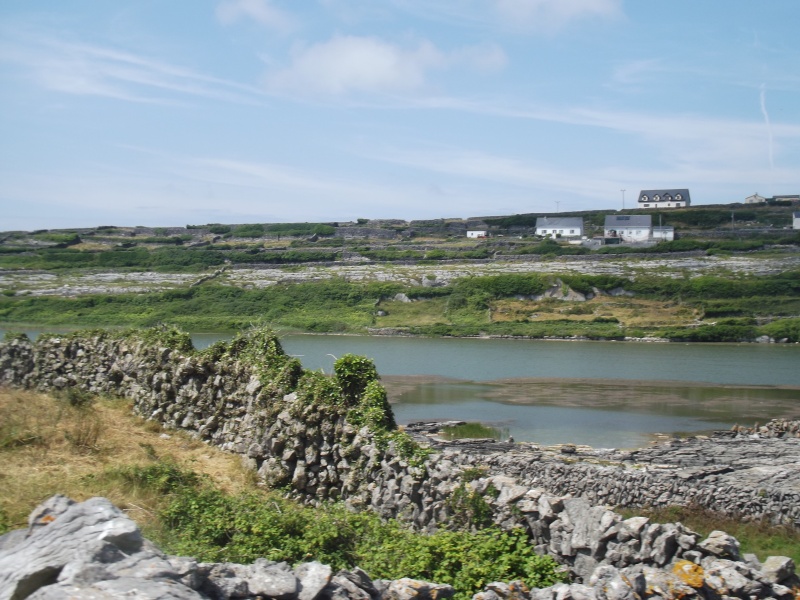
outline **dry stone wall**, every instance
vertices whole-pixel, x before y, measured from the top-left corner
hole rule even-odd
[[[340,498],[352,507],[369,509],[428,530],[455,523],[474,527],[492,522],[504,528],[524,527],[538,552],[551,554],[568,567],[578,582],[572,587],[525,592],[527,598],[613,597],[597,590],[618,589],[618,598],[657,597],[658,586],[681,588],[685,598],[722,598],[709,592],[725,584],[729,597],[793,598],[789,586],[798,584],[791,561],[776,574],[753,558],[740,556],[737,541],[719,531],[704,539],[679,524],[659,524],[640,517],[624,519],[603,504],[655,505],[718,500],[727,494],[732,499],[709,505],[719,510],[783,520],[800,518],[797,492],[765,485],[756,490],[721,488],[714,481],[688,480],[667,469],[630,468],[623,457],[605,457],[616,464],[590,464],[573,455],[560,457],[520,445],[435,446],[429,457],[409,447],[410,438],[382,435],[353,417],[356,405],[309,390],[310,375],[282,351],[274,334],[255,330],[231,342],[195,353],[185,337],[157,330],[134,336],[99,332],[43,337],[34,344],[22,336],[0,344],[0,384],[42,390],[79,390],[128,398],[139,415],[185,431],[242,457],[269,483],[288,486],[309,503]],[[516,597],[500,584],[484,592],[481,600]],[[773,439],[789,457],[800,439],[784,436]],[[668,453],[650,459],[665,461]]]

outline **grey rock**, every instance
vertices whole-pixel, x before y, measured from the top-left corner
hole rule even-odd
[[[258,559],[248,567],[236,566],[239,572],[247,582],[250,595],[262,595],[279,600],[287,600],[297,597],[299,590],[300,582],[286,562],[276,563],[263,559]]]
[[[300,591],[298,596],[299,600],[314,600],[327,585],[331,581],[332,571],[331,567],[315,561],[299,565],[294,569],[294,573],[299,582]]]
[[[123,598],[127,600],[202,600],[206,598],[197,592],[173,581],[144,580],[135,578],[119,578],[97,582],[88,586],[63,584],[51,585],[40,589],[26,598],[30,600],[119,600]]]
[[[333,576],[328,584],[322,591],[319,597],[329,600],[371,600],[373,597],[348,578],[337,574]]]
[[[455,591],[452,586],[444,584],[438,584],[416,580],[408,578],[402,578],[391,582],[382,597],[386,600],[442,600],[450,598],[454,595]]]
[[[752,570],[743,563],[724,559],[707,558],[703,562],[703,567],[705,571],[705,584],[719,593],[739,598],[762,597],[765,588],[764,584],[756,579]]]
[[[365,592],[371,598],[376,599],[381,596],[381,592],[366,572],[362,568],[356,567],[349,571],[344,570],[337,573],[335,577],[346,579],[361,590]]]
[[[769,556],[761,566],[761,571],[766,579],[770,582],[779,584],[787,580],[795,574],[795,566],[794,562],[791,558],[783,556]]]
[[[700,548],[713,556],[735,560],[740,560],[739,544],[737,539],[722,531],[715,530],[710,533],[707,538],[699,543]]]
[[[594,589],[597,596],[600,600],[637,600],[640,596],[640,591],[643,591],[644,586],[634,584],[628,577],[623,577],[617,569],[609,565],[604,565],[597,568],[588,580],[588,585]]]
[[[29,530],[48,525],[75,504],[73,500],[61,494],[56,494],[43,502],[34,509],[29,516],[28,520]]]
[[[136,524],[104,498],[93,498],[80,504],[72,504],[63,512],[49,521],[47,526],[34,528],[26,539],[11,549],[0,553],[0,600],[27,596],[40,588],[55,582],[60,572],[85,546],[104,541],[127,553],[137,552],[142,546],[142,536]],[[33,514],[39,514],[38,508]]]

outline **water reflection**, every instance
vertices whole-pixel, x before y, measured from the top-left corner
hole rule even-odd
[[[662,386],[635,382],[583,381],[575,382],[559,380],[481,382],[424,381],[418,378],[386,377],[384,381],[398,422],[402,424],[417,421],[454,420],[477,421],[493,427],[506,428],[516,441],[529,441],[548,445],[568,442],[599,447],[638,447],[646,444],[658,434],[699,434],[729,428],[735,423],[750,423],[774,417],[800,416],[800,402],[797,389],[722,387],[669,383]]]

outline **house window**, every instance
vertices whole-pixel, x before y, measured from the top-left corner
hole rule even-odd
[[[575,232],[574,228],[573,230],[572,228],[570,231],[570,234],[574,234]]]
[[[649,199],[647,195],[642,195],[640,199],[640,202],[647,202]]]
[[[649,207],[651,205],[647,204],[644,204],[645,207]]]
[[[657,195],[654,195],[653,199],[655,202],[659,202],[661,199],[660,195],[656,194]]]
[[[675,199],[679,201],[682,200],[682,194],[678,193],[677,195],[676,193]]]

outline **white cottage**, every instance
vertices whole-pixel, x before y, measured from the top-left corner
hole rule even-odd
[[[579,217],[538,217],[536,223],[536,235],[544,237],[545,236],[572,238],[579,238],[583,236],[584,230],[584,226],[583,219]]]
[[[792,226],[794,230],[800,230],[800,212],[793,212],[793,224]]]
[[[475,239],[480,238],[484,238],[488,237],[488,232],[485,230],[467,230],[467,238],[471,238]]]
[[[642,190],[639,195],[637,208],[680,208],[690,206],[691,202],[689,190],[684,188],[681,189]]]
[[[616,238],[624,242],[640,242],[649,241],[653,236],[651,215],[607,215],[605,219],[604,228],[604,238]]]

